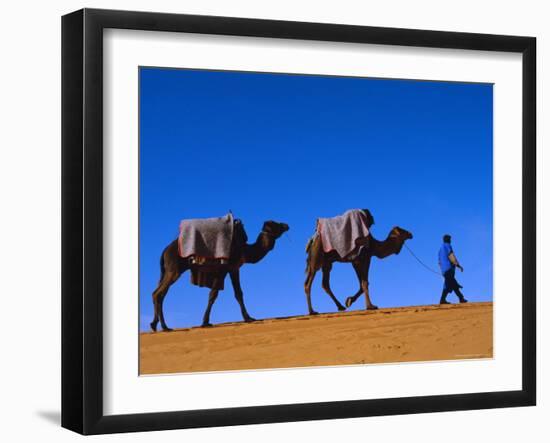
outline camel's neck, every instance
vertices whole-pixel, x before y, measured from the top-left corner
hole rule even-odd
[[[243,258],[244,263],[256,263],[261,260],[274,248],[275,244],[275,239],[273,236],[262,231],[258,236],[256,242],[252,244],[245,244]]]
[[[395,236],[389,235],[385,240],[381,241],[375,239],[371,236],[371,245],[372,255],[373,255],[379,258],[384,258],[390,256],[388,255],[396,254],[400,251],[403,245],[404,241]]]

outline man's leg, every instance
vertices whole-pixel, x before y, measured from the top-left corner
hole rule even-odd
[[[448,271],[444,273],[444,283],[442,292],[440,300],[440,304],[449,304],[449,303],[446,299],[447,295],[451,292],[450,287],[450,272],[452,271]]]
[[[453,269],[449,271],[448,282],[446,277],[446,283],[447,287],[449,290],[449,292],[454,291],[458,298],[460,303],[467,303],[467,301],[464,296],[460,290],[462,287],[457,281],[455,277],[455,273]]]
[[[461,292],[459,286],[461,286],[457,284],[457,285],[454,289],[455,294],[458,296],[460,304],[461,303],[466,303],[468,302],[465,298],[463,294]]]

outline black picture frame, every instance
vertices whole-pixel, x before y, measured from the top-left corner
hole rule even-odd
[[[190,15],[84,9],[62,17],[62,426],[83,434],[96,434],[311,420],[524,406],[536,405],[536,104],[536,38],[525,37],[416,30]],[[523,181],[522,236],[522,390],[493,392],[299,404],[290,404],[106,416],[103,412],[103,339],[102,334],[103,192],[103,107],[103,30],[108,28],[310,40],[509,52],[522,54],[523,77],[522,118]]]

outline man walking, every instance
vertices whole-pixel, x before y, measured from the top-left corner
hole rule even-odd
[[[440,304],[450,304],[446,299],[447,295],[454,291],[458,297],[461,304],[467,302],[460,290],[462,287],[457,281],[455,277],[455,268],[459,268],[463,273],[463,268],[459,263],[453,251],[451,244],[451,236],[447,234],[443,236],[443,243],[439,251],[439,264],[444,280],[444,284],[440,302]]]

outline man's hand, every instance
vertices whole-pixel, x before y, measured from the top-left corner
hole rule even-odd
[[[460,270],[462,273],[464,271],[463,267],[459,264],[457,264],[457,266]]]

